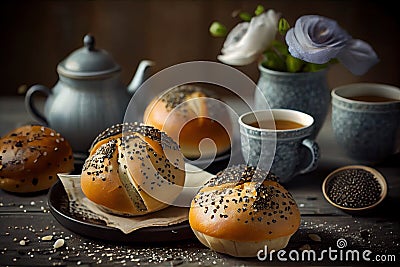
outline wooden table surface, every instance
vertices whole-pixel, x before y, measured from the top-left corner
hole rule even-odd
[[[400,154],[395,155],[383,163],[374,167],[384,175],[388,184],[388,195],[384,202],[372,213],[357,216],[345,213],[332,206],[323,198],[321,187],[323,179],[332,171],[343,166],[358,163],[348,158],[334,140],[329,115],[317,139],[321,152],[321,159],[317,170],[297,177],[285,186],[293,195],[299,206],[302,218],[299,230],[294,234],[285,250],[287,262],[282,262],[276,256],[271,260],[261,261],[256,258],[248,259],[233,258],[211,251],[196,240],[194,236],[186,240],[152,244],[128,244],[89,238],[77,234],[60,224],[49,211],[46,192],[40,194],[25,196],[0,191],[0,266],[90,266],[99,264],[103,265],[134,266],[138,265],[181,266],[203,265],[210,266],[217,265],[240,266],[271,265],[355,265],[399,264],[400,260]],[[1,97],[0,102],[0,136],[15,127],[33,121],[24,108],[22,97]],[[301,249],[307,247],[320,253],[324,250],[335,249],[340,251],[337,243],[339,239],[346,241],[346,246],[341,248],[344,254],[348,250],[356,250],[360,252],[360,261],[349,261],[330,258],[326,254],[317,261],[302,260],[298,261],[292,260],[287,255],[294,250],[301,253]],[[53,249],[53,245],[56,239],[65,239],[65,244],[61,248]],[[361,254],[365,250],[370,250],[369,262],[362,259]],[[40,239],[48,235],[54,236],[50,242]],[[309,234],[316,234],[320,240]]]

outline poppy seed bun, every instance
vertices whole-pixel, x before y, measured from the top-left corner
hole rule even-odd
[[[211,157],[215,154],[220,155],[230,150],[231,142],[229,134],[231,127],[229,120],[230,116],[227,110],[221,102],[217,102],[217,98],[205,89],[199,86],[187,85],[182,85],[171,89],[156,97],[151,101],[145,110],[143,120],[145,124],[151,125],[165,132],[179,144],[181,150],[185,157],[192,159],[202,156],[207,157]],[[211,142],[206,142],[202,143],[202,153],[200,153],[199,146],[201,141],[206,138],[211,139],[215,144]]]
[[[286,246],[290,238],[297,230],[300,224],[300,213],[296,203],[291,194],[278,183],[277,177],[263,170],[243,165],[230,166],[209,180],[193,199],[189,214],[189,223],[197,238],[206,246],[216,251],[238,257],[255,257],[258,251],[262,249],[267,245],[269,251],[282,249]]]
[[[38,125],[26,125],[17,128],[8,133],[0,139],[0,188],[6,191],[20,193],[36,192],[48,189],[58,180],[57,173],[68,173],[74,170],[74,160],[70,144],[58,133],[50,128]]]
[[[150,126],[136,123],[127,123],[112,126],[99,134],[92,144],[89,156],[86,160],[81,175],[81,188],[86,197],[93,202],[99,205],[108,212],[120,215],[133,216],[147,214],[167,207],[180,193],[185,180],[184,161],[177,144],[164,133]]]

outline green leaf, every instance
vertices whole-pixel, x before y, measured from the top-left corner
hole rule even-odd
[[[212,36],[217,37],[225,37],[227,34],[227,29],[224,25],[219,22],[216,21],[212,23],[209,29],[209,33],[210,32]]]
[[[272,50],[268,50],[264,52],[264,60],[262,63],[263,66],[269,69],[281,71],[285,71],[286,69],[286,65],[284,60]]]
[[[246,12],[241,12],[240,11],[239,16],[243,21],[249,22],[251,20],[252,16],[250,13]]]
[[[286,61],[287,71],[290,72],[296,72],[300,71],[303,66],[304,62],[303,60],[296,58],[289,54],[288,56],[287,54]]]
[[[276,50],[279,54],[283,56],[287,56],[289,53],[287,44],[282,42],[278,40],[273,40],[271,44],[272,48]]]
[[[339,60],[337,58],[333,58],[327,63],[325,64],[330,65],[331,65],[339,63]]]
[[[255,10],[254,13],[256,16],[257,16],[263,13],[265,10],[264,6],[260,5],[258,5]]]
[[[323,64],[307,63],[306,63],[304,67],[304,72],[315,72],[326,68],[329,64],[330,63]]]
[[[281,35],[285,35],[286,33],[290,28],[290,26],[288,22],[285,18],[280,18],[279,22],[278,23],[278,30]]]

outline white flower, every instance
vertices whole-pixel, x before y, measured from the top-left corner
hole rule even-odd
[[[231,65],[240,66],[247,65],[255,61],[270,45],[275,38],[278,29],[277,27],[280,14],[271,9],[270,10],[252,18],[250,22],[244,22],[240,23],[235,27],[232,30],[228,35],[221,51],[222,54],[218,56],[218,60],[226,64]]]
[[[286,43],[288,44],[290,54],[295,57],[311,63],[322,64],[326,63],[332,59],[336,58],[355,75],[362,75],[371,67],[379,61],[376,54],[369,44],[361,40],[354,39],[333,20],[325,17],[314,15],[307,15],[299,18],[296,22],[295,27],[290,29],[286,35]]]
[[[283,18],[279,20],[281,14],[271,9],[263,13],[264,8],[257,7],[255,14],[260,14],[251,18],[250,22],[243,22],[236,25],[228,35],[223,45],[218,60],[228,65],[241,66],[250,64],[261,58],[263,66],[279,71],[298,72],[316,71],[326,67],[333,63],[340,62],[351,72],[356,75],[363,75],[374,65],[379,62],[378,56],[369,44],[361,40],[355,39],[338,25],[337,21],[318,15],[308,15],[302,16],[296,21],[295,27],[290,28],[289,23]],[[214,23],[210,29],[212,36],[224,36],[226,29],[223,25]],[[279,27],[280,34],[285,35],[286,44],[275,39]],[[246,20],[251,15],[247,14]]]

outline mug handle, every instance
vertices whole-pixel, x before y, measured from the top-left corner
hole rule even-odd
[[[297,174],[302,174],[310,172],[316,169],[318,165],[318,163],[320,156],[319,147],[317,143],[313,140],[309,139],[305,139],[302,141],[302,145],[304,146],[310,151],[311,157],[310,163],[305,167],[297,172],[299,173]]]
[[[50,90],[46,87],[38,84],[39,85],[34,85],[28,89],[28,90],[25,96],[25,106],[29,113],[38,120],[48,126],[48,122],[44,115],[39,112],[34,103],[34,99],[33,95],[36,93],[41,93],[47,97],[51,94]]]

